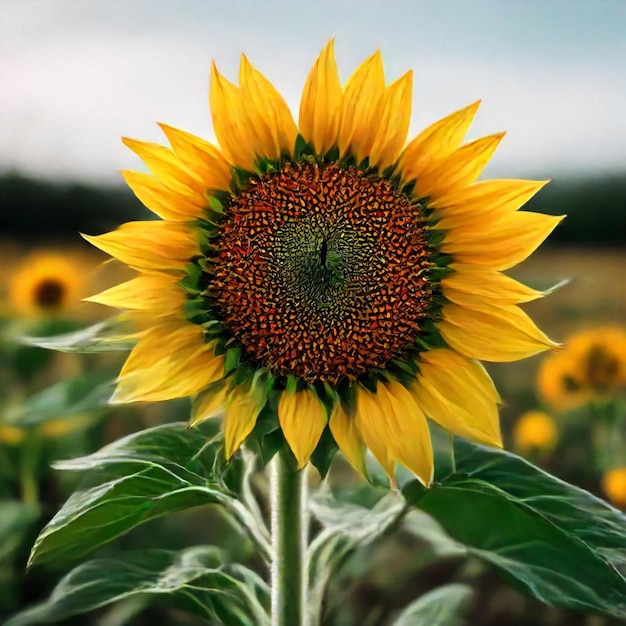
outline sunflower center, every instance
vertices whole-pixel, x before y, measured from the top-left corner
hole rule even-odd
[[[239,196],[230,203],[220,228],[207,291],[220,318],[249,358],[281,376],[294,375],[310,382],[317,380],[335,382],[344,377],[354,380],[382,368],[411,349],[423,325],[433,296],[427,277],[430,256],[420,206],[384,179],[364,173],[355,167],[306,161],[286,164],[283,169],[251,180]]]
[[[595,345],[589,350],[586,360],[586,374],[591,386],[598,390],[605,390],[616,384],[619,372],[620,366],[618,359],[615,355],[611,354],[601,345]]]
[[[42,309],[54,309],[59,307],[62,302],[64,294],[64,287],[57,279],[49,278],[41,281],[35,286],[34,293],[34,299],[37,306]]]

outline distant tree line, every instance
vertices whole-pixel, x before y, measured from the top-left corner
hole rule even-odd
[[[556,244],[576,244],[592,246],[624,246],[626,242],[626,173],[586,178],[556,178],[544,188],[525,206],[526,210],[557,215],[566,214],[567,218],[558,226],[549,241]]]
[[[17,238],[56,239],[75,238],[76,233],[98,234],[114,228],[126,221],[138,219],[147,219],[151,214],[135,197],[131,191],[121,185],[108,187],[69,183],[55,183],[27,178],[17,174],[11,173],[0,176],[0,235]]]
[[[0,174],[0,236],[22,239],[54,239],[75,238],[77,232],[96,234],[110,230],[127,220],[150,219],[151,213],[141,205],[130,190],[122,186],[106,187],[45,182],[24,177],[14,173]],[[553,214],[567,214],[568,218],[560,225],[550,239],[551,244],[572,244],[594,246],[610,246],[623,245],[626,240],[626,175],[614,174],[585,179],[561,178],[554,180],[526,205],[527,210]]]

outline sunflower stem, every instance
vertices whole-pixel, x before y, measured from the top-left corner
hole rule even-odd
[[[290,468],[281,454],[277,454],[272,463],[271,485],[272,499],[272,534],[273,556],[271,576],[271,622],[272,626],[308,626],[306,595],[306,553],[308,518],[307,511],[307,488],[304,470],[295,471]]]

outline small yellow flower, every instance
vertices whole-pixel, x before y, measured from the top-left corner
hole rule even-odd
[[[626,386],[626,331],[615,327],[603,327],[581,332],[571,337],[566,343],[566,348],[560,352],[551,355],[543,361],[538,374],[538,390],[543,399],[554,408],[564,410],[585,404],[596,399],[609,397]]]
[[[602,479],[602,488],[608,499],[611,503],[620,508],[626,508],[626,467],[618,467],[607,472]]]
[[[554,421],[547,413],[540,411],[529,411],[521,416],[516,423],[513,432],[513,436],[515,448],[523,452],[527,452],[533,450],[548,450],[554,447],[556,443],[558,434],[556,425]]]
[[[11,425],[5,424],[0,424],[0,444],[4,444],[8,446],[17,446],[22,442],[25,436],[25,432],[24,429]]]
[[[22,443],[30,430],[35,436],[46,439],[53,439],[67,435],[88,427],[94,422],[94,416],[86,414],[79,414],[77,415],[48,421],[36,426],[26,427],[19,426],[15,424],[0,424],[0,444],[4,444],[8,446],[16,446]]]
[[[14,313],[31,316],[39,316],[56,315],[70,311],[80,303],[81,292],[83,284],[83,275],[80,269],[85,266],[70,255],[53,252],[36,252],[23,258],[10,277],[8,293],[10,310]]]
[[[66,417],[54,420],[47,421],[39,426],[38,430],[42,437],[49,439],[60,437],[76,432],[89,426],[94,422],[94,416],[87,414],[80,414],[70,417]]]

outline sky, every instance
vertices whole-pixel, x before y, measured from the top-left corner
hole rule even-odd
[[[503,130],[509,131],[487,171],[490,175],[550,177],[567,172],[579,175],[624,171],[626,163],[626,0],[256,0],[0,0],[0,171],[11,170],[48,179],[103,183],[119,182],[119,169],[143,169],[133,154],[119,142],[122,135],[162,143],[164,139],[155,122],[161,121],[214,140],[208,106],[208,76],[212,58],[231,80],[236,80],[241,51],[276,84],[297,116],[300,93],[310,66],[325,43],[333,36],[342,80],[346,80],[357,65],[377,48],[382,50],[388,81],[414,68],[413,133],[451,112],[481,98],[482,104],[468,139]]]

